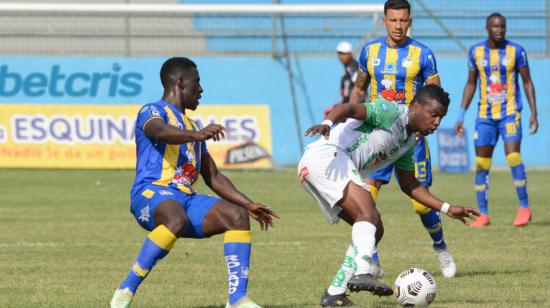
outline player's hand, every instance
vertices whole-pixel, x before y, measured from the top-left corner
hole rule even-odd
[[[327,139],[329,138],[330,134],[331,127],[329,125],[323,124],[319,124],[321,125],[316,125],[311,127],[306,130],[305,135],[305,136],[309,136],[313,137],[317,134],[324,136],[326,140]]]
[[[457,122],[455,125],[455,131],[456,135],[460,136],[460,137],[464,136],[463,123],[461,122]]]
[[[466,225],[468,226],[469,224],[465,218],[469,218],[469,219],[473,220],[480,215],[479,211],[475,209],[471,208],[467,208],[462,206],[453,206],[450,206],[447,215],[452,218],[457,219],[461,221]]]
[[[538,121],[536,116],[531,116],[531,117],[529,121],[529,134],[531,135],[535,134],[538,130],[538,125],[539,127]]]
[[[273,228],[273,221],[272,223],[273,217],[278,219],[279,217],[270,207],[260,204],[256,203],[252,203],[246,206],[249,213],[252,218],[259,222],[261,229],[267,231],[269,227]]]
[[[213,141],[218,141],[225,137],[225,129],[222,125],[213,123],[211,123],[198,132],[198,136],[199,134],[199,141],[203,141],[211,139],[215,140]]]

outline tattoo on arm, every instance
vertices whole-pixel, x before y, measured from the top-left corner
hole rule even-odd
[[[370,76],[366,73],[362,71],[359,71],[358,74],[357,79],[351,93],[349,101],[351,103],[359,104],[364,103],[367,88],[370,81]]]

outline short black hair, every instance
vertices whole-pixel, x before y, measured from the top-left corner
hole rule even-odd
[[[441,87],[433,84],[429,84],[424,86],[418,90],[413,100],[414,101],[418,101],[419,104],[423,105],[427,103],[431,100],[435,100],[446,107],[450,105],[449,93],[445,92]]]
[[[162,85],[165,89],[171,87],[178,79],[186,76],[193,68],[197,68],[196,64],[188,58],[184,57],[174,57],[165,61],[162,66],[160,72],[160,77]]]
[[[410,15],[411,9],[409,2],[406,0],[389,0],[385,2],[384,7],[384,15],[386,15],[387,11],[387,10],[392,9],[394,10],[407,9]]]
[[[499,17],[503,19],[505,24],[506,24],[506,18],[501,14],[497,12],[494,12],[490,14],[486,19],[486,24],[489,24],[489,22],[492,18],[497,17]]]

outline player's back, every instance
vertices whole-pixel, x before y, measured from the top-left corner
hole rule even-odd
[[[522,46],[513,42],[507,40],[498,48],[491,48],[488,44],[486,39],[472,46],[469,51],[469,69],[477,71],[479,78],[480,94],[480,98],[478,106],[478,118],[500,119],[521,111],[522,107],[521,95],[518,82],[518,69],[528,65],[527,56]]]
[[[435,57],[430,49],[426,46],[411,38],[407,38],[405,43],[394,48],[387,43],[385,36],[366,43],[362,49],[359,61],[361,70],[371,77],[370,86],[370,100],[372,101],[378,98],[383,98],[390,101],[408,105],[412,100],[417,90],[420,89],[426,80],[437,75],[437,69]]]

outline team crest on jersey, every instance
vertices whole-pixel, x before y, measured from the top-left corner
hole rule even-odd
[[[384,70],[381,71],[382,74],[396,74],[397,72],[397,67],[396,63],[386,63],[384,66]]]
[[[380,65],[380,59],[378,58],[374,58],[374,56],[371,60],[371,64],[372,66],[376,66]]]
[[[412,67],[413,63],[412,59],[407,57],[402,60],[401,64],[403,68],[408,68]]]

